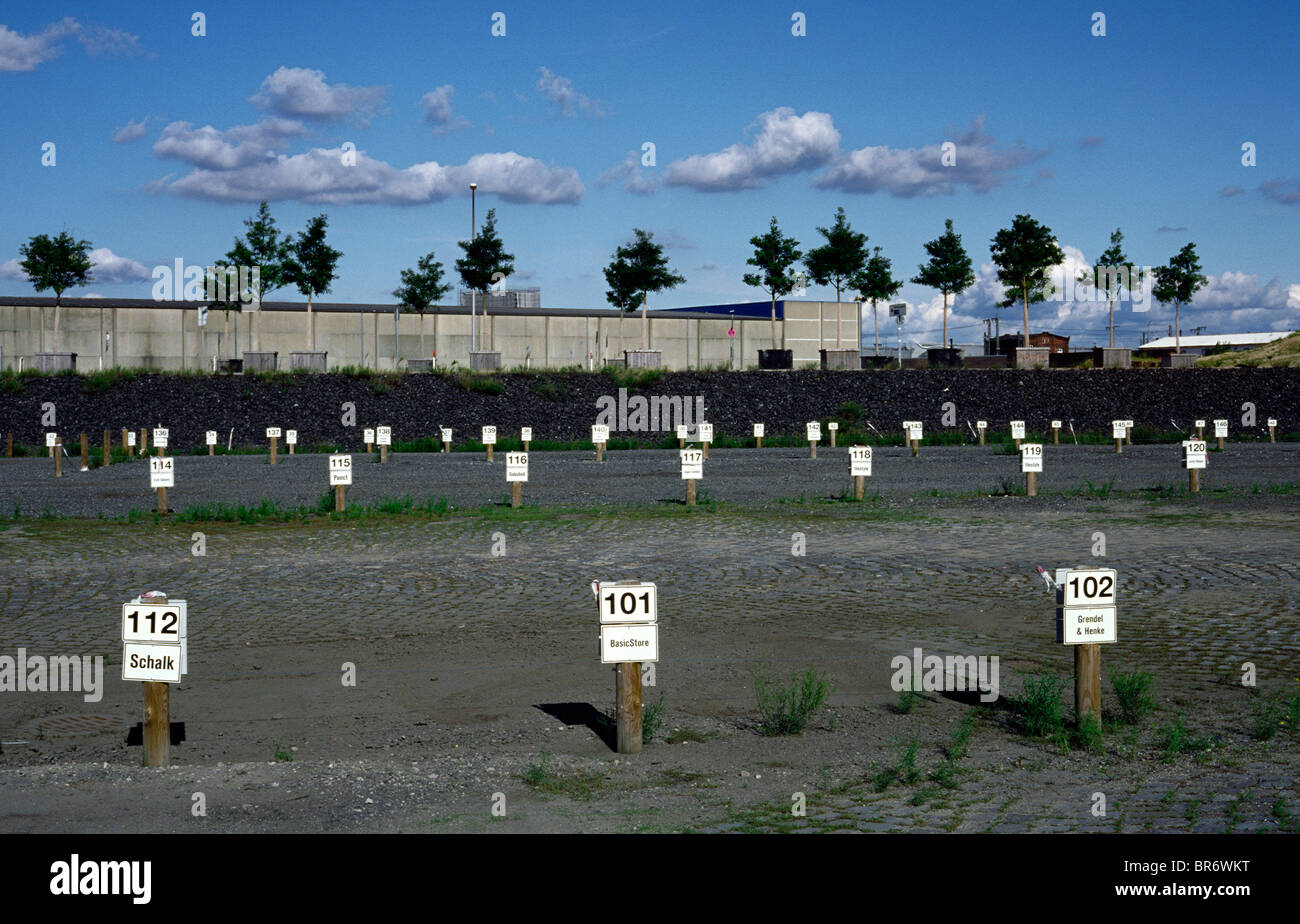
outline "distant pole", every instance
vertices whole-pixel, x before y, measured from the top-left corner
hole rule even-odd
[[[103,430],[103,466],[106,467],[111,464],[111,430]]]
[[[471,316],[472,350],[477,353],[478,349],[476,307],[476,289],[471,288]],[[477,228],[476,221],[476,195],[477,183],[471,181],[470,185],[471,195],[471,236],[470,241],[472,247],[476,237]]]
[[[61,464],[63,447],[61,436],[56,436],[55,445],[53,449],[55,462],[55,478],[61,478]]]
[[[89,467],[88,442],[88,435],[84,432],[80,434],[81,456],[81,471],[88,471]]]

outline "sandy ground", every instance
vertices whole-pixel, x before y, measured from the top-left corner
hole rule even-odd
[[[823,448],[816,463],[794,450],[714,452],[703,486],[722,504],[685,510],[672,453],[620,453],[600,467],[580,453],[535,456],[525,510],[246,524],[23,519],[0,524],[0,653],[103,655],[108,660],[100,702],[75,693],[0,693],[0,831],[534,831],[817,830],[903,831],[1298,831],[1300,749],[1294,729],[1262,741],[1254,736],[1256,710],[1274,694],[1300,695],[1300,567],[1297,557],[1296,447],[1233,447],[1213,456],[1206,491],[1194,499],[1142,490],[1186,483],[1171,447],[1136,447],[1119,457],[1099,447],[1051,447],[1043,497],[987,496],[1015,473],[1015,458],[976,448],[880,451],[866,504],[827,501],[848,488],[846,456]],[[1103,669],[1144,667],[1155,675],[1156,712],[1137,726],[1109,726],[1097,751],[1022,733],[1007,700],[1021,690],[1020,670],[1072,671],[1072,654],[1054,641],[1052,599],[1033,570],[1038,564],[1114,566],[1121,576],[1119,643],[1103,648]],[[645,579],[659,584],[662,651],[648,699],[664,694],[665,724],[639,756],[614,754],[599,716],[613,705],[613,671],[599,663],[590,580]],[[191,672],[173,691],[173,715],[188,731],[167,768],[144,769],[124,733],[141,716],[141,685],[120,680],[120,603],[149,588],[189,600]],[[0,509],[117,514],[152,501],[141,464],[68,475],[67,483],[48,487],[48,459],[0,464]],[[183,459],[172,508],[214,500],[312,503],[322,490],[324,458],[300,456],[272,470],[261,457]],[[401,456],[357,474],[356,498],[443,496],[474,507],[504,495],[503,468],[472,457]],[[963,696],[928,693],[906,713],[890,685],[893,657],[920,648],[927,654],[998,656],[1002,696],[983,707]],[[780,674],[811,667],[833,682],[831,698],[801,736],[759,735],[751,670],[765,660]],[[1160,730],[1179,718],[1210,746],[1194,754],[1166,754]],[[1242,663],[1255,665],[1258,687],[1241,685]],[[341,683],[344,662],[356,664],[357,686]],[[202,531],[206,555],[193,556],[194,533]]]

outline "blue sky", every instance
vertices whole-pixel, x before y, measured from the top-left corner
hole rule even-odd
[[[204,4],[206,36],[192,36],[191,5],[158,3],[35,5],[0,13],[0,99],[5,221],[0,226],[0,294],[31,292],[14,260],[30,235],[67,229],[97,247],[97,282],[69,295],[148,296],[154,266],[219,259],[263,197],[283,230],[296,231],[320,211],[329,215],[331,242],[345,253],[329,301],[389,301],[401,270],[432,249],[449,269],[470,229],[469,180],[477,180],[479,220],[491,207],[518,270],[510,285],[540,285],[548,307],[604,307],[603,266],[635,226],[652,230],[688,283],[651,301],[661,307],[762,299],[741,281],[750,244],[773,214],[807,249],[839,205],[908,279],[950,217],[979,271],[976,286],[955,301],[949,323],[954,338],[977,340],[980,318],[1001,315],[1004,330],[1018,329],[1020,312],[994,308],[1001,293],[989,263],[988,240],[1024,211],[1051,227],[1075,267],[1096,259],[1117,226],[1135,263],[1158,266],[1192,240],[1211,279],[1182,320],[1213,331],[1291,329],[1300,314],[1300,70],[1293,62],[1300,10],[1284,3],[1239,7],[1189,3],[797,3],[510,4]],[[1102,341],[1106,305],[1065,302],[1031,308],[1031,324]],[[926,341],[942,319],[938,294],[909,282],[900,295],[914,305],[908,331]],[[1157,304],[1146,312],[1120,311],[1120,341],[1135,342],[1140,329],[1163,333],[1173,314]],[[956,144],[956,166],[938,162],[944,141]],[[1105,36],[1092,35],[1096,8],[1105,7]],[[43,143],[55,142],[55,166],[42,166]],[[806,16],[806,36],[791,34],[795,11]],[[1246,141],[1255,145],[1256,167],[1241,163]],[[497,11],[505,14],[505,36],[490,34]],[[344,166],[344,143],[356,145],[356,165]],[[645,142],[655,145],[655,165],[640,162]],[[810,286],[807,297],[833,298],[832,291]]]

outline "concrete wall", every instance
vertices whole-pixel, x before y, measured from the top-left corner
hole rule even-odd
[[[82,304],[60,309],[60,351],[78,353],[77,369],[90,372],[99,367],[101,320],[109,341],[103,364],[164,370],[211,368],[212,359],[236,358],[253,348],[259,312],[210,311],[205,331],[199,329],[197,307],[87,307]],[[481,348],[501,351],[503,368],[518,366],[559,367],[591,363],[597,367],[641,346],[641,318],[557,311],[547,314],[480,314]],[[712,367],[745,369],[758,365],[757,350],[771,347],[771,324],[768,318],[736,319],[736,337],[728,338],[729,318],[701,319],[650,312],[650,348],[661,350],[668,369]],[[394,369],[394,314],[390,311],[314,310],[315,349],[328,351],[328,366],[363,365],[381,369]],[[396,353],[398,361],[437,353],[438,363],[468,366],[472,339],[470,315],[452,309],[420,315],[404,313],[398,319]],[[794,352],[796,368],[819,360],[818,348],[836,346],[836,306],[832,302],[785,302],[786,320],[777,322],[777,339]],[[0,342],[4,367],[17,368],[19,357],[53,349],[52,307],[0,306]],[[288,369],[290,352],[308,349],[306,311],[267,309],[260,313],[260,349],[279,352],[279,368]],[[840,341],[846,349],[858,344],[858,312],[855,304],[843,303]],[[419,343],[424,330],[424,353]]]

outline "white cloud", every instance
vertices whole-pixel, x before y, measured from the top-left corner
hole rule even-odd
[[[250,97],[250,101],[279,115],[323,121],[338,121],[353,118],[366,123],[374,114],[387,96],[387,88],[381,86],[353,87],[346,84],[328,84],[322,71],[304,68],[281,67],[264,79],[258,93]]]
[[[1268,198],[1283,205],[1300,205],[1300,180],[1280,178],[1275,178],[1264,182],[1259,187],[1259,191]]]
[[[141,53],[140,41],[139,37],[126,31],[95,24],[90,24],[79,28],[77,39],[90,56],[110,55],[134,56]]]
[[[166,126],[153,146],[153,153],[160,158],[174,158],[204,169],[235,169],[265,161],[282,151],[289,139],[305,136],[308,132],[302,123],[287,119],[271,118],[248,126],[238,126],[222,131],[208,125],[195,129],[187,122],[174,122]]]
[[[151,271],[139,262],[117,255],[107,248],[95,248],[89,253],[94,281],[98,283],[114,283],[139,281],[151,279]]]
[[[138,122],[129,121],[123,126],[117,129],[113,136],[114,143],[128,143],[141,137],[147,133],[147,128],[148,116]]]
[[[545,67],[540,67],[537,88],[540,93],[566,117],[575,117],[579,115],[604,118],[607,113],[601,103],[577,92],[569,78],[559,76]]]
[[[597,179],[597,185],[602,187],[621,182],[621,188],[626,192],[641,195],[651,195],[656,189],[658,184],[656,180],[646,175],[641,168],[641,158],[639,152],[633,151],[628,153],[623,162],[603,172]]]
[[[781,107],[761,114],[750,129],[755,135],[749,144],[733,144],[719,152],[691,156],[667,165],[665,181],[668,185],[689,187],[702,191],[728,191],[762,187],[767,178],[808,170],[830,162],[838,152],[840,136],[829,113],[810,111],[800,116],[790,107]]]
[[[922,197],[951,194],[960,186],[966,186],[977,192],[985,192],[1002,184],[1010,173],[1022,166],[1044,156],[1046,152],[1027,149],[1021,144],[999,148],[992,137],[984,132],[984,118],[978,116],[968,130],[949,139],[955,144],[955,164],[944,167],[942,142],[919,148],[896,149],[885,146],[869,146],[848,152],[814,182],[815,187],[860,193],[885,192],[900,198]]]
[[[24,282],[28,282],[28,277],[22,269],[19,259],[13,258],[0,263],[0,278]]]
[[[226,201],[293,200],[317,203],[365,203],[420,204],[468,195],[468,183],[477,182],[481,194],[493,194],[505,201],[516,203],[569,204],[578,202],[586,192],[575,169],[555,166],[512,152],[475,154],[464,165],[444,165],[431,161],[400,169],[356,151],[356,164],[345,167],[341,149],[316,149],[298,155],[278,154],[230,169],[198,169],[176,180],[164,178],[151,185],[151,190],[187,197]]]
[[[60,40],[76,33],[80,28],[79,22],[69,16],[65,18],[48,26],[42,32],[24,35],[0,24],[0,71],[31,71],[40,64],[61,54]]]
[[[471,124],[467,119],[455,117],[451,100],[455,88],[450,84],[440,86],[424,95],[420,101],[425,122],[434,127],[434,133],[440,135],[466,127]]]

